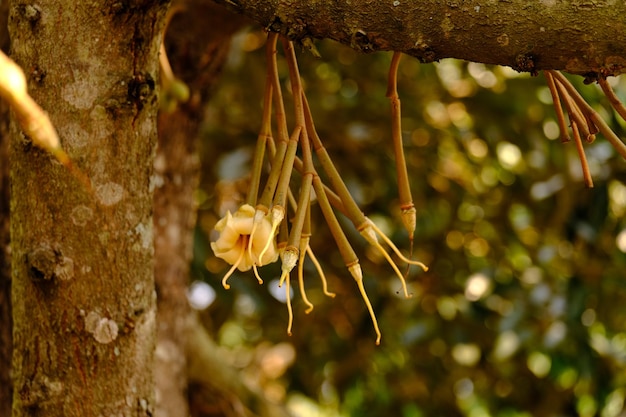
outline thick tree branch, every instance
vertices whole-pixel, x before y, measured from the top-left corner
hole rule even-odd
[[[332,39],[363,52],[386,50],[401,51],[426,63],[446,58],[456,58],[470,61],[509,66],[517,70],[534,72],[545,69],[564,70],[571,73],[594,77],[598,74],[605,76],[626,73],[626,44],[623,40],[623,34],[626,30],[626,3],[603,0],[594,1],[576,0],[529,2],[525,0],[495,1],[473,0],[465,1],[453,0],[444,2],[437,0],[390,0],[382,1],[360,0],[344,1],[328,0],[291,2],[279,0],[213,0],[249,17],[270,30],[279,32],[306,44],[311,38]]]

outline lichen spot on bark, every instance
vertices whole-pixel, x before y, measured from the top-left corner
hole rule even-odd
[[[449,39],[451,33],[454,29],[454,25],[451,19],[449,14],[446,14],[446,15],[442,21],[440,26],[444,34],[445,39]]]
[[[124,193],[124,188],[120,185],[116,183],[112,182],[107,182],[109,183],[98,185],[96,188],[95,193],[98,200],[102,205],[107,206],[112,206],[118,203],[122,200]]]
[[[97,98],[98,90],[94,88],[91,82],[87,80],[79,80],[67,85],[62,90],[62,96],[65,101],[79,109],[88,109],[92,107],[95,100]]]
[[[118,332],[118,325],[112,320],[106,318],[102,318],[97,324],[96,328],[93,334],[96,341],[103,344],[107,344],[111,342],[117,338]]]
[[[153,242],[153,227],[151,223],[144,224],[140,223],[133,229],[138,238],[138,246],[136,250],[146,249],[150,248]]]
[[[93,210],[85,205],[79,205],[74,208],[71,213],[70,217],[73,223],[77,226],[85,226],[93,216]]]
[[[68,281],[74,277],[74,263],[73,259],[66,257],[62,257],[60,262],[57,265],[55,269],[55,274],[58,279],[62,281]]]
[[[92,311],[87,314],[87,315],[84,320],[85,322],[85,328],[87,332],[92,333],[94,332],[101,317],[98,313]]]
[[[64,146],[70,151],[82,151],[85,147],[89,145],[91,138],[90,133],[85,130],[77,123],[71,123],[59,129],[61,135],[63,140]]]
[[[91,122],[91,139],[101,140],[107,138],[115,132],[115,125],[106,107],[101,105],[95,105],[89,114]]]
[[[165,183],[164,177],[158,174],[153,174],[155,175],[150,176],[149,183],[149,191],[152,192],[156,189],[158,189],[162,187]]]
[[[119,330],[118,326],[116,322],[107,318],[101,317],[97,312],[91,311],[85,318],[85,328],[89,333],[93,334],[94,338],[98,343],[107,344],[111,342],[117,338]]]

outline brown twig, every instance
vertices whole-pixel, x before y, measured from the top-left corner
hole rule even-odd
[[[544,71],[544,75],[546,79],[552,98],[555,111],[560,132],[560,139],[563,144],[570,141],[569,135],[567,131],[567,127],[560,100],[558,91],[551,73],[548,71]]]
[[[576,123],[577,128],[582,134],[585,138],[591,134],[588,128],[587,121],[582,112],[568,93],[564,86],[563,87],[560,83],[556,83],[557,89],[563,99],[564,104],[570,120],[570,124]]]
[[[398,187],[402,222],[409,235],[411,258],[413,253],[414,235],[416,224],[416,211],[411,192],[402,140],[401,117],[401,102],[397,90],[397,74],[400,60],[403,55],[399,52],[394,52],[392,58],[388,75],[388,83],[386,95],[390,100],[392,120],[392,134]],[[410,269],[409,263],[404,277],[408,276]]]
[[[588,120],[590,120],[605,137],[619,154],[626,160],[626,146],[599,115],[584,99],[567,79],[559,71],[548,70],[555,79],[557,81],[565,88],[570,96],[576,103]]]
[[[605,78],[600,77],[598,82],[602,90],[612,106],[626,122],[626,107],[619,99],[616,95],[611,87]]]
[[[572,129],[577,150],[581,164],[582,171],[585,184],[588,188],[593,188],[593,181],[588,164],[584,150],[582,141],[578,127],[575,121],[571,121]]]

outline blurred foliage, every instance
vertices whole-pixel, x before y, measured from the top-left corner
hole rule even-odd
[[[623,416],[626,391],[626,247],[626,164],[601,136],[586,148],[596,188],[585,189],[574,143],[560,144],[551,98],[543,76],[533,77],[504,68],[451,60],[426,65],[405,56],[400,66],[399,81],[405,150],[418,219],[413,257],[431,266],[426,274],[413,267],[408,278],[412,299],[399,296],[400,284],[385,260],[370,250],[348,221],[344,227],[362,262],[366,285],[383,333],[382,345],[377,348],[371,322],[357,288],[343,264],[320,213],[313,209],[314,233],[310,242],[326,273],[335,299],[325,297],[313,266],[306,261],[307,292],[316,309],[307,316],[296,286],[294,335],[286,336],[287,307],[271,294],[280,271],[276,264],[259,269],[267,284],[259,286],[251,272],[234,274],[229,292],[219,282],[229,266],[212,255],[209,245],[214,225],[227,209],[234,211],[244,198],[250,161],[259,128],[265,72],[263,32],[251,31],[235,38],[228,66],[209,108],[200,150],[204,168],[197,200],[200,208],[192,279],[208,282],[217,293],[216,301],[200,314],[217,341],[229,352],[228,359],[274,399],[287,402],[297,416],[567,416]],[[362,210],[387,232],[407,252],[410,244],[399,217],[391,135],[389,100],[385,96],[390,53],[361,55],[336,43],[318,42],[321,60],[302,50],[298,62],[320,135]],[[616,118],[598,87],[574,78],[575,85],[623,139],[626,124]],[[286,63],[278,54],[288,113],[290,101]],[[626,100],[626,78],[611,80],[622,101]]]

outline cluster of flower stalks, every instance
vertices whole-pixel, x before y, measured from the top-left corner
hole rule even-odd
[[[376,344],[380,343],[381,335],[374,312],[363,284],[363,275],[359,261],[336,217],[336,211],[347,217],[368,243],[378,250],[386,259],[402,284],[404,295],[409,298],[405,278],[381,241],[405,263],[427,269],[423,263],[408,259],[357,206],[318,136],[302,85],[292,42],[281,40],[288,65],[291,90],[293,95],[295,124],[290,133],[287,125],[282,93],[277,71],[276,54],[277,34],[270,34],[266,45],[267,75],[263,107],[262,125],[256,145],[246,203],[233,214],[229,212],[214,226],[220,237],[210,244],[216,256],[233,265],[221,281],[226,289],[230,288],[228,280],[235,270],[246,271],[252,269],[259,283],[263,282],[257,268],[272,263],[280,259],[282,263],[280,285],[285,287],[289,317],[287,332],[291,334],[293,318],[291,302],[290,273],[297,266],[297,278],[301,296],[309,312],[314,308],[305,293],[303,266],[304,257],[308,255],[316,267],[326,295],[334,297],[328,290],[324,274],[309,245],[311,234],[310,210],[313,195],[324,217],[349,272],[354,279],[371,317],[377,337]],[[390,70],[388,94],[392,109],[392,133],[396,158],[402,216],[412,244],[416,221],[416,215],[409,187],[400,134],[400,104],[396,88],[396,76],[400,55],[395,53]],[[297,193],[289,187],[294,169],[302,179]],[[262,172],[269,164],[269,173],[262,191],[260,181]],[[319,175],[316,166],[322,167]],[[275,125],[271,124],[273,112]],[[314,166],[314,156],[318,162]]]
[[[571,129],[581,163],[584,182],[587,187],[592,188],[593,183],[583,146],[583,137],[587,143],[591,143],[595,140],[595,136],[598,132],[602,133],[620,155],[626,160],[626,146],[599,115],[584,99],[570,82],[559,71],[545,70],[544,74],[551,93],[559,127],[561,140],[564,144],[571,141],[568,131]],[[599,76],[598,83],[614,109],[622,118],[626,121],[626,108],[619,100],[604,77]],[[570,121],[570,129],[567,128],[561,102],[562,100]]]

